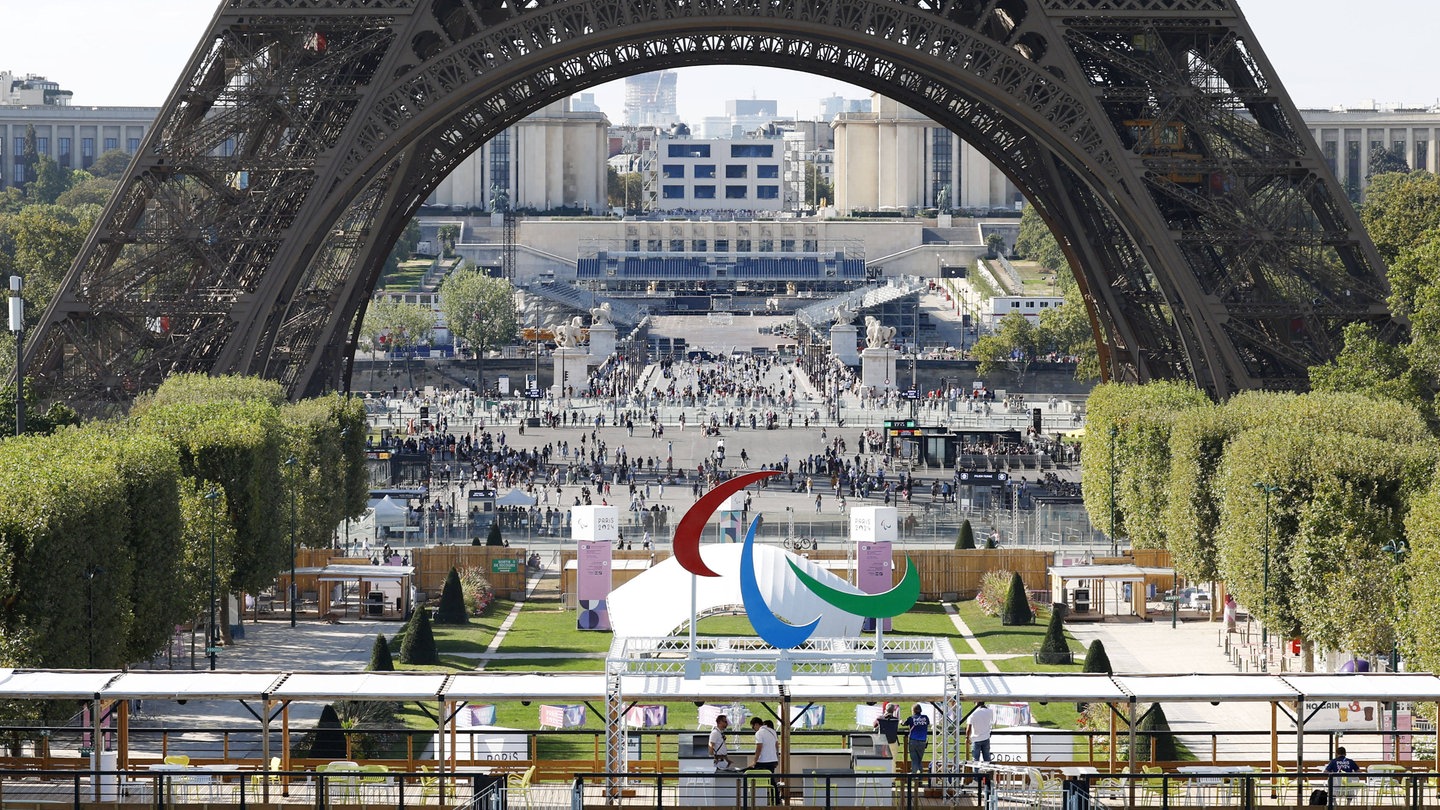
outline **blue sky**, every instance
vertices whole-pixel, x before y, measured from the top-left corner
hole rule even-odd
[[[1369,101],[1425,106],[1440,103],[1440,80],[1432,66],[1440,4],[1428,0],[1276,0],[1241,0],[1241,6],[1294,100],[1302,107],[1356,105]],[[11,23],[0,28],[0,70],[44,75],[75,92],[75,104],[160,106],[213,16],[216,4],[203,0],[47,0],[43,12],[14,9],[2,16]],[[828,79],[758,67],[691,68],[679,76],[680,112],[688,121],[722,113],[724,99],[757,97],[777,99],[781,113],[813,117],[818,97],[837,94],[861,98],[869,93]],[[612,120],[620,120],[623,96],[618,82],[592,90]],[[22,0],[0,0],[18,8]]]

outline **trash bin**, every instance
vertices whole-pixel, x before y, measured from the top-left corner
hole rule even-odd
[[[498,775],[474,773],[468,775],[472,783],[472,798],[467,806],[483,810],[507,810],[507,776],[502,774]]]
[[[1063,806],[1065,810],[1087,810],[1091,807],[1089,787],[1089,783],[1086,779],[1072,778],[1065,778],[1062,783],[1062,792]]]
[[[117,751],[100,751],[91,753],[91,760],[92,768],[97,768],[103,773],[97,778],[95,799],[100,802],[113,802],[118,801],[118,790],[119,778],[116,772],[118,765]]]

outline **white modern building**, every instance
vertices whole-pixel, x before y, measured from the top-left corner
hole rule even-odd
[[[779,140],[715,140],[662,138],[658,143],[657,171],[659,192],[655,207],[662,211],[688,210],[693,211],[721,210],[726,211],[781,211],[784,204],[783,185],[784,142]]]
[[[0,188],[22,185],[30,179],[24,176],[23,154],[27,131],[33,126],[38,154],[48,156],[65,169],[87,169],[105,152],[118,149],[134,154],[159,112],[158,108],[78,106],[71,105],[71,93],[43,77],[31,75],[20,77],[0,71]]]
[[[550,105],[497,135],[459,165],[426,200],[429,205],[465,209],[490,209],[494,195],[504,189],[510,207],[543,211],[561,208],[604,210],[607,205],[606,165],[609,152],[608,120],[602,112],[573,112],[567,98]]]
[[[984,313],[983,319],[987,326],[995,326],[998,322],[1011,313],[1019,313],[1034,323],[1038,323],[1040,314],[1050,309],[1057,308],[1064,304],[1064,298],[1057,296],[996,296],[988,300],[989,311]]]

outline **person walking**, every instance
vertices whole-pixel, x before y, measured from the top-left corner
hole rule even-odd
[[[918,703],[913,706],[913,713],[903,721],[900,727],[906,731],[910,773],[918,774],[923,772],[923,764],[928,741],[930,721],[928,717],[922,713],[922,705]]]

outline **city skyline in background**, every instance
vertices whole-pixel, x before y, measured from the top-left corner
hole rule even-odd
[[[1431,5],[1410,0],[1373,0],[1359,16],[1349,0],[1312,0],[1299,16],[1292,0],[1241,0],[1241,5],[1260,43],[1296,104],[1303,108],[1358,107],[1370,103],[1429,107],[1440,103],[1440,89],[1424,59],[1430,45],[1429,25],[1396,26],[1395,22]],[[133,0],[125,5],[89,0],[53,0],[50,15],[30,19],[64,19],[63,39],[38,36],[35,28],[24,25],[0,26],[0,70],[41,75],[74,92],[76,106],[161,106],[214,15],[215,5],[194,0]],[[837,95],[852,99],[869,97],[870,90],[827,78],[769,68],[730,65],[686,68],[677,72],[677,107],[682,121],[696,128],[704,117],[724,115],[726,100],[759,98],[776,101],[779,118],[815,119],[821,98]],[[624,123],[625,91],[621,80],[575,91],[589,93],[614,124]],[[117,57],[128,69],[116,69]]]

